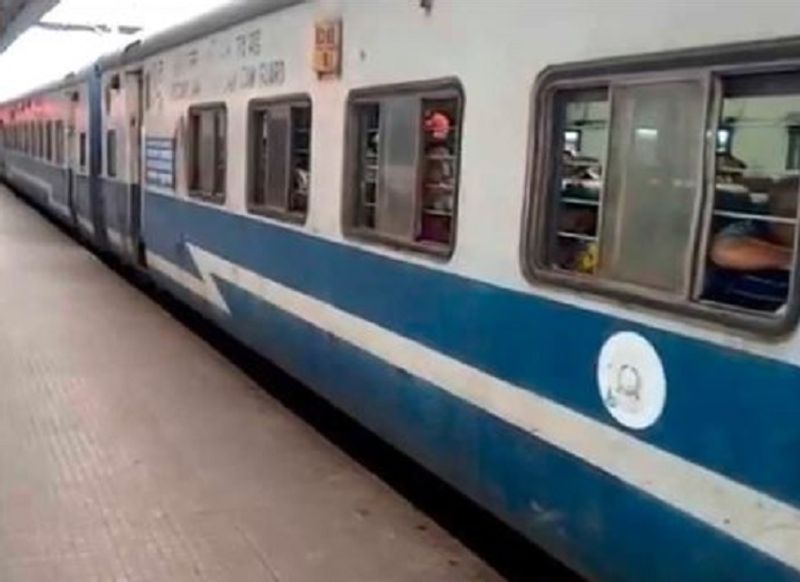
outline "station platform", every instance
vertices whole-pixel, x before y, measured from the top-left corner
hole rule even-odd
[[[495,580],[500,576],[423,513],[299,419],[208,344],[5,188],[0,186],[0,581],[75,581],[316,581]]]

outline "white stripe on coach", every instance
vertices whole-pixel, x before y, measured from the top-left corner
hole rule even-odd
[[[95,234],[94,224],[91,219],[88,218],[79,214],[78,213],[77,218],[79,223],[83,228],[84,230],[93,235]]]
[[[188,248],[202,276],[201,280],[156,254],[148,251],[148,265],[228,313],[229,309],[213,277],[219,277],[257,296],[290,314],[414,375],[566,452],[800,571],[800,511],[792,506],[634,437],[555,402],[507,382],[380,326],[266,278],[187,242]]]
[[[53,195],[53,189],[51,184],[45,180],[24,170],[22,170],[12,165],[8,169],[10,175],[16,175],[21,177],[25,180],[44,191],[48,201],[48,205],[52,207],[66,217],[70,217],[70,210],[68,206],[55,199]]]
[[[119,230],[107,227],[106,231],[107,237],[110,243],[114,246],[121,249],[123,246],[123,238]]]

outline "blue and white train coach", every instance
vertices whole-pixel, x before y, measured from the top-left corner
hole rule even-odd
[[[794,3],[554,2],[459,2],[455,0],[267,0],[236,3],[197,21],[137,43],[64,80],[2,105],[2,169],[5,179],[100,249],[131,264],[579,571],[597,579],[795,579],[800,573],[800,337],[797,331],[797,205],[800,171],[800,6]]]

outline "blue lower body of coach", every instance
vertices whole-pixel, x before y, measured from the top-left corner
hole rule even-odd
[[[787,461],[800,442],[800,429],[793,420],[799,399],[800,371],[793,366],[735,353],[729,350],[359,250],[349,246],[312,237],[292,229],[159,194],[149,194],[144,205],[144,237],[148,252],[201,279],[186,243],[196,245],[250,271],[553,400],[604,423],[614,424],[598,398],[593,366],[604,337],[623,328],[640,331],[658,346],[673,385],[668,412],[646,441],[794,505],[800,500],[798,470]],[[437,387],[418,378],[224,280],[215,280],[230,313],[223,313],[170,278],[152,272],[158,283],[216,320],[218,324],[452,484],[582,572],[605,579],[746,579],[757,576],[773,579],[794,579],[797,572],[715,529]],[[715,409],[713,418],[701,410],[721,397],[730,405]],[[770,393],[752,389],[755,377]]]

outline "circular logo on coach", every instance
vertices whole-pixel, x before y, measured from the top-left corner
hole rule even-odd
[[[666,378],[660,357],[650,342],[639,334],[632,332],[620,332],[608,338],[600,352],[597,365],[597,380],[601,398],[608,411],[618,422],[631,429],[644,429],[654,424],[662,414],[666,399]]]

